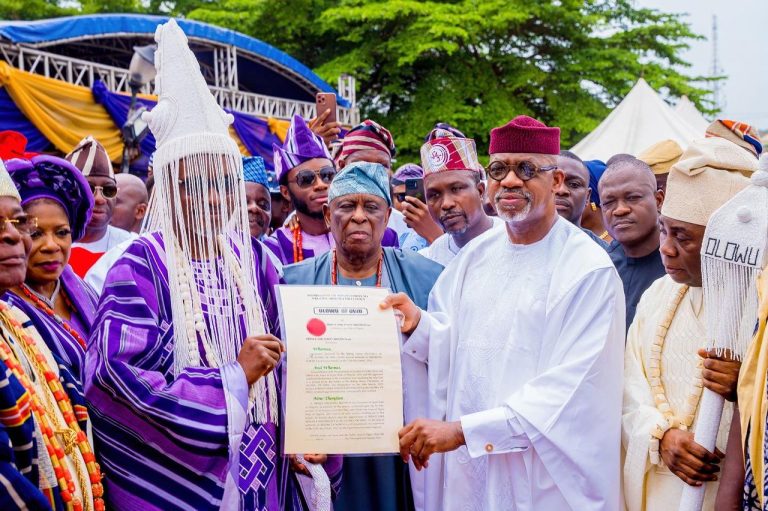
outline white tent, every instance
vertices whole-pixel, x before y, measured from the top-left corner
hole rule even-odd
[[[710,123],[701,113],[696,107],[688,98],[687,96],[683,96],[674,108],[675,113],[679,116],[703,135]]]
[[[626,153],[635,155],[655,143],[665,139],[676,140],[684,149],[692,139],[703,137],[704,134],[687,123],[666,104],[642,77],[633,88],[599,126],[571,149],[575,153],[585,160],[597,159],[606,160],[615,154]]]

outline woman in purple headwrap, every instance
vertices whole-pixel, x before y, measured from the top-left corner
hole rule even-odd
[[[24,210],[37,223],[30,233],[32,244],[29,254],[25,282],[5,294],[3,298],[26,313],[53,353],[65,364],[77,381],[81,383],[86,341],[89,337],[95,314],[97,299],[95,292],[74,273],[68,264],[72,243],[82,237],[89,220],[94,201],[89,185],[80,171],[67,161],[57,157],[41,155],[28,160],[14,159],[6,162],[6,166],[19,192]]]

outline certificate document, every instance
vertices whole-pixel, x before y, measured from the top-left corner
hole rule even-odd
[[[281,286],[277,287],[281,305],[282,330],[287,350],[286,411],[284,420],[286,453],[353,454],[398,453],[399,449],[398,431],[403,427],[403,400],[399,329],[392,309],[380,310],[379,305],[389,293],[387,289],[368,287],[330,286]]]

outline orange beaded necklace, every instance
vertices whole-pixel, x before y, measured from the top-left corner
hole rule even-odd
[[[62,500],[68,509],[75,511],[84,511],[83,502],[75,496],[75,487],[73,477],[66,463],[67,452],[71,452],[76,445],[87,468],[94,500],[92,508],[96,511],[105,511],[101,471],[85,434],[80,428],[70,401],[57,375],[50,369],[46,357],[40,350],[34,338],[27,334],[21,324],[11,316],[9,307],[0,301],[0,319],[26,353],[28,358],[43,378],[52,394],[67,425],[67,430],[54,432],[51,422],[54,411],[46,410],[33,384],[8,343],[0,342],[0,359],[12,372],[24,387],[30,399],[33,414],[42,432],[43,440],[58,482]],[[64,447],[56,436],[61,434]]]
[[[303,251],[303,244],[301,228],[299,224],[298,220],[296,220],[295,225],[292,229],[293,241],[293,252],[294,258],[293,262],[296,263],[300,262],[304,260]]]
[[[51,317],[68,333],[74,338],[83,349],[86,349],[86,343],[82,336],[65,320],[57,314],[55,312],[52,308],[45,303],[28,288],[26,284],[22,284],[20,288],[25,295],[32,301],[35,306]],[[67,300],[68,303],[73,311],[74,310],[74,306]],[[63,298],[66,295],[62,295]]]

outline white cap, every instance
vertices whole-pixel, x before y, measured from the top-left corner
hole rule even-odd
[[[719,208],[750,183],[750,177],[757,168],[757,160],[735,144],[722,138],[704,138],[692,141],[679,160],[670,170],[661,214],[666,217],[702,226],[706,226],[712,213]]]
[[[0,197],[11,197],[21,201],[19,193],[15,185],[2,160],[0,160]]]

